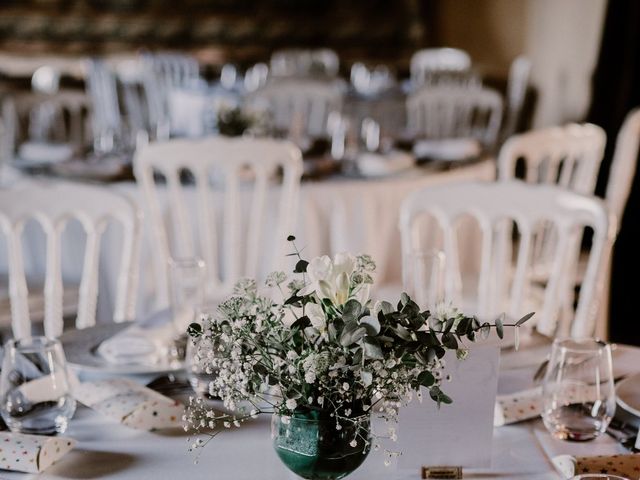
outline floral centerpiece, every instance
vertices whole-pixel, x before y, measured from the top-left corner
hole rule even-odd
[[[274,413],[272,426],[276,451],[288,467],[304,478],[319,479],[342,478],[360,465],[372,447],[378,448],[378,439],[371,437],[369,418],[372,412],[392,422],[397,419],[398,408],[425,392],[438,404],[452,403],[443,388],[445,356],[449,349],[462,360],[468,355],[467,342],[473,342],[478,336],[486,338],[493,328],[502,339],[504,324],[500,318],[492,324],[465,315],[453,308],[438,308],[435,312],[424,311],[404,292],[396,306],[386,301],[372,303],[369,295],[376,264],[366,255],[337,254],[333,259],[323,255],[308,262],[301,258],[293,237],[289,236],[297,261],[292,279],[282,272],[272,273],[265,282],[272,294],[261,294],[255,281],[245,280],[237,284],[233,295],[219,306],[218,314],[191,325],[189,331],[197,346],[196,361],[216,378],[210,384],[210,394],[221,398],[229,413],[221,413],[199,398],[192,398],[186,417],[187,427],[209,436],[207,440],[198,437],[192,448],[201,447],[226,428],[240,427],[243,422],[262,413]],[[512,325],[517,328],[529,318],[531,313]],[[274,301],[274,290],[282,300]],[[395,438],[392,426],[388,436]]]

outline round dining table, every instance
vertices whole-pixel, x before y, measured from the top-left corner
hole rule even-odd
[[[223,432],[202,449],[189,452],[194,437],[180,429],[157,432],[141,432],[106,419],[88,408],[80,406],[65,435],[78,440],[75,449],[43,473],[36,476],[11,472],[0,472],[0,479],[76,480],[101,478],[117,480],[171,479],[208,480],[280,480],[297,478],[285,468],[272,447],[270,432],[270,418],[267,414],[236,429]],[[464,479],[557,480],[563,478],[556,471],[550,458],[561,453],[580,455],[625,453],[624,449],[606,434],[591,442],[573,443],[552,439],[538,419],[528,421],[494,428],[491,467],[482,469],[463,469]],[[508,348],[502,350],[499,390],[512,390],[532,381],[533,374],[549,351],[548,343],[524,347],[518,351]],[[355,480],[416,480],[421,478],[419,470],[402,469],[395,461],[389,466],[384,466],[384,457],[381,450],[371,452],[364,464],[348,478]],[[640,371],[640,348],[625,347],[614,350],[614,374],[617,378]],[[437,431],[426,436],[425,449],[429,448],[428,441],[437,441]]]

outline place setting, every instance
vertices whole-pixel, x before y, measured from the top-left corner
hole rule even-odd
[[[434,0],[429,2],[234,2],[196,0],[168,6],[157,0],[3,2],[0,6],[0,480],[39,479],[402,480],[455,479],[558,480],[640,480],[640,336],[635,319],[637,194],[640,129],[638,47],[628,34],[640,26],[637,9],[622,0],[563,2]]]

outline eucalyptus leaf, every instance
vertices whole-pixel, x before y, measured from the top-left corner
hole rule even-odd
[[[372,316],[364,316],[360,321],[360,325],[366,328],[369,335],[376,335],[380,332],[381,326],[379,321],[376,317]]]
[[[405,328],[401,325],[396,325],[395,327],[391,327],[391,329],[395,332],[397,336],[403,340],[407,341],[411,341],[412,339],[410,332]]]
[[[501,318],[496,319],[495,324],[496,331],[497,335],[500,339],[503,339],[504,335],[504,331],[503,316],[499,317]]]
[[[523,324],[527,321],[534,316],[535,312],[531,312],[529,313],[518,320],[515,325],[517,326],[521,326]]]
[[[373,337],[369,336],[365,336],[363,339],[363,346],[364,354],[365,358],[373,359],[377,359],[384,360],[384,356],[381,348],[377,340]]]
[[[427,371],[423,371],[423,372],[419,374],[418,379],[417,379],[420,384],[426,387],[431,387],[435,382],[435,378],[433,374],[431,372]]]
[[[487,339],[489,337],[491,329],[491,325],[487,322],[483,323],[479,330],[480,337],[483,339]]]
[[[445,321],[443,332],[446,333],[450,331],[452,329],[455,322],[455,318],[450,318]]]
[[[450,332],[449,332],[442,335],[442,344],[446,347],[450,349],[454,350],[458,348],[458,343],[454,335]]]
[[[362,306],[358,301],[354,299],[350,299],[343,307],[342,312],[343,318],[347,321],[354,320],[354,321],[358,319],[362,312]]]
[[[309,262],[307,262],[307,261],[302,259],[297,262],[295,266],[294,273],[306,273]]]
[[[188,335],[189,335],[196,338],[202,335],[202,333],[203,329],[201,324],[196,322],[192,322],[189,326],[187,330]]]

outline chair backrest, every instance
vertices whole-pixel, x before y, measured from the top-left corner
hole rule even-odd
[[[27,222],[33,219],[39,223],[46,236],[45,310],[44,327],[46,336],[57,337],[63,331],[63,283],[61,265],[61,236],[67,223],[72,219],[78,220],[87,234],[76,324],[77,328],[84,328],[95,324],[96,306],[98,291],[98,275],[101,239],[102,234],[111,220],[121,224],[123,234],[121,258],[113,320],[117,322],[134,319],[135,309],[138,267],[138,251],[140,231],[138,210],[130,200],[105,188],[65,182],[26,182],[6,189],[0,189],[0,230],[7,238],[7,251],[9,263],[9,289],[14,337],[19,338],[31,335],[31,329],[28,306],[28,293],[22,251],[22,232]]]
[[[424,87],[407,98],[407,115],[409,129],[418,136],[424,136],[430,139],[439,139],[469,137],[475,138],[487,148],[491,148],[495,145],[501,124],[503,109],[503,100],[499,93],[487,88],[471,88],[444,86]]]
[[[294,76],[307,76],[316,74],[332,76],[337,76],[339,69],[339,57],[333,50],[324,48],[325,49],[284,49],[273,52],[270,61],[270,67],[272,75],[283,77]]]
[[[269,83],[249,96],[247,101],[250,106],[259,109],[266,109],[272,116],[273,125],[278,129],[289,131],[299,129],[311,137],[327,137],[327,120],[330,113],[334,111],[340,111],[342,106],[342,93],[340,88],[336,83],[303,79],[278,79]]]
[[[618,134],[613,158],[610,169],[605,198],[605,202],[611,211],[618,219],[620,223],[631,190],[637,166],[640,141],[640,109],[634,109],[627,116]]]
[[[444,72],[464,72],[470,70],[471,66],[471,59],[468,53],[462,50],[453,48],[428,48],[419,50],[412,55],[410,62],[410,73],[412,81],[418,84],[422,84],[427,77],[435,73]]]
[[[590,124],[570,124],[562,127],[554,127],[531,131],[511,137],[500,150],[498,161],[499,178],[504,180],[516,177],[519,158],[524,160],[524,180],[531,183],[541,183],[556,184],[580,193],[593,194],[600,164],[602,160],[607,136],[600,127]]]
[[[528,58],[523,56],[518,56],[512,63],[510,67],[507,85],[507,94],[506,117],[502,131],[502,138],[506,139],[515,133],[521,116],[528,87],[532,64]]]
[[[402,205],[400,225],[403,252],[410,252],[422,246],[421,220],[428,218],[441,228],[445,258],[445,284],[446,298],[459,306],[462,302],[462,287],[457,236],[457,228],[461,219],[470,217],[476,222],[481,234],[480,242],[479,276],[476,284],[472,284],[476,311],[469,312],[487,320],[504,312],[515,320],[528,311],[534,291],[532,274],[534,237],[539,233],[539,225],[550,223],[557,233],[558,241],[555,246],[552,269],[543,289],[536,317],[536,327],[541,333],[549,335],[569,333],[573,336],[587,336],[593,333],[597,312],[599,295],[603,287],[603,269],[609,256],[615,229],[602,201],[594,197],[587,197],[553,185],[531,185],[516,180],[494,183],[463,183],[423,189],[410,195]],[[588,264],[575,312],[567,315],[565,297],[568,288],[572,288],[579,241],[586,227],[593,229],[593,242],[589,253]],[[517,230],[517,241],[513,242],[514,226]]]
[[[302,164],[300,151],[289,142],[266,139],[246,138],[210,137],[199,140],[175,140],[163,143],[150,144],[136,154],[134,162],[136,178],[143,192],[159,251],[156,256],[158,273],[161,277],[158,302],[161,306],[167,301],[168,265],[170,258],[201,257],[206,263],[208,295],[215,297],[230,292],[238,278],[263,275],[280,266],[286,246],[286,238],[292,231],[295,218]],[[185,170],[193,177],[193,185],[183,185]],[[280,189],[269,188],[280,175],[282,180]],[[157,184],[159,174],[166,180],[166,190]],[[166,209],[158,194],[166,193]],[[170,224],[165,225],[165,211],[169,214]]]

